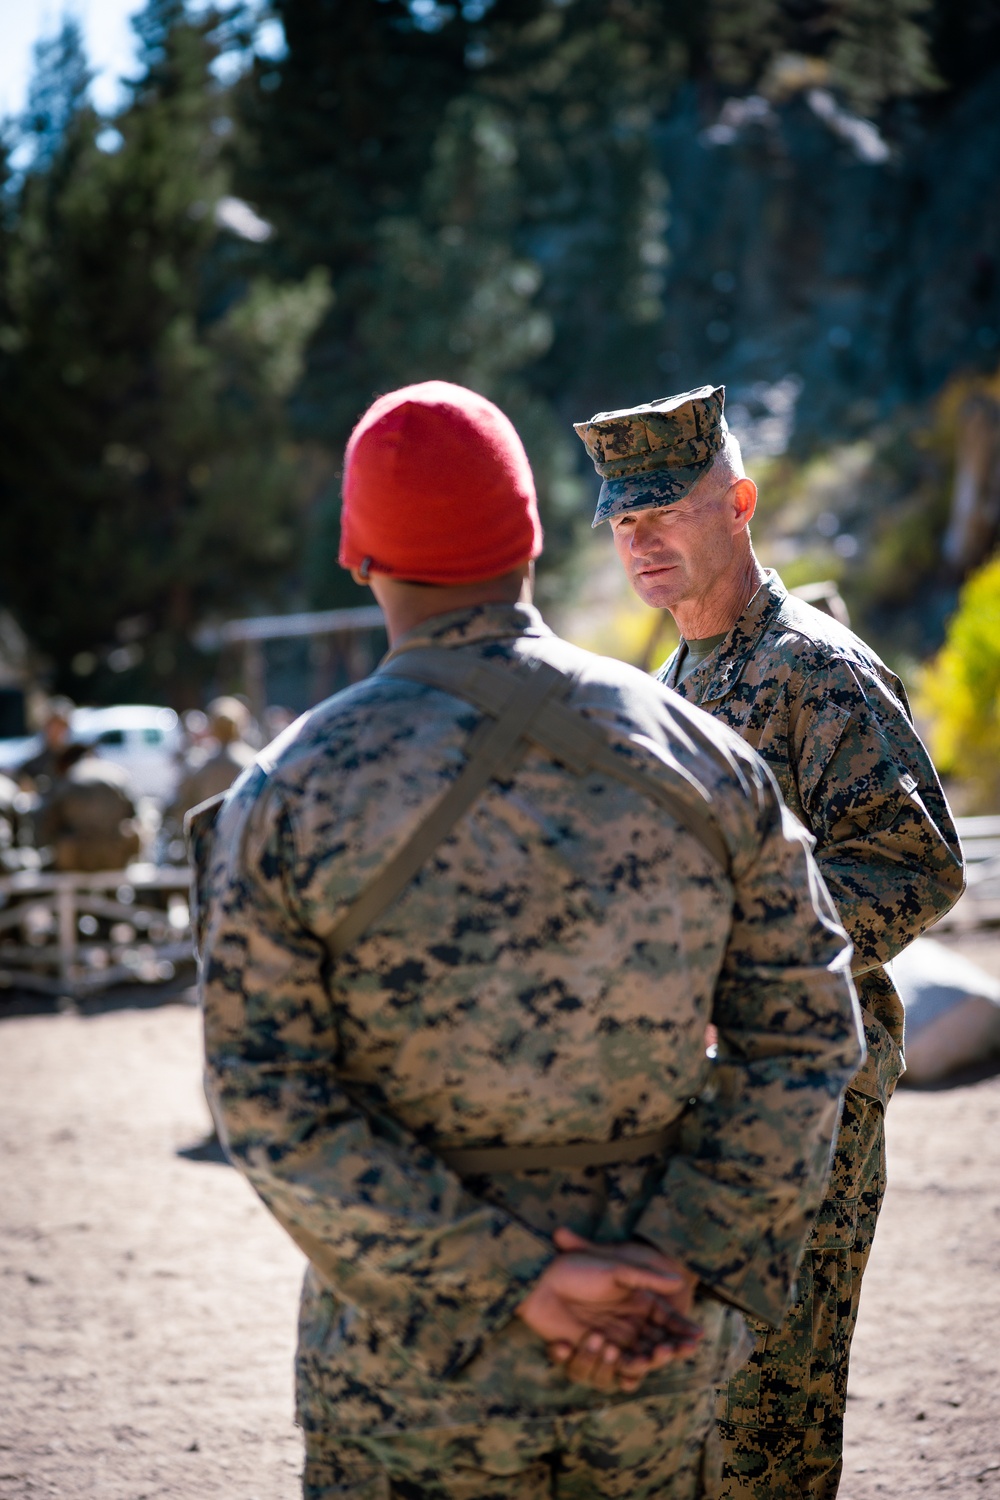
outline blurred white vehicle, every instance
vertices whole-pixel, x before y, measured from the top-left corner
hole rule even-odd
[[[170,708],[146,705],[123,705],[103,708],[81,708],[73,711],[70,736],[73,741],[91,744],[99,756],[120,766],[128,773],[135,795],[163,804],[172,795],[184,746],[184,736],[176,713]],[[42,736],[0,740],[0,770],[9,775],[43,747]]]
[[[144,705],[123,705],[113,707],[75,710],[72,717],[71,732],[73,740],[93,745],[99,757],[121,766],[128,774],[135,792],[140,797],[149,797],[160,805],[171,796],[177,779],[179,760],[183,752],[184,735],[176,713],[170,708]]]
[[[43,743],[40,734],[30,736],[6,737],[0,740],[0,773],[11,777],[18,767],[41,749]]]

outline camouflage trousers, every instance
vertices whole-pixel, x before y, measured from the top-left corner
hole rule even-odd
[[[346,1438],[306,1433],[306,1461],[303,1483],[304,1500],[485,1500],[647,1500],[717,1500],[720,1456],[712,1418],[716,1392],[710,1389],[676,1397],[634,1401],[535,1423],[512,1423]]]
[[[885,1187],[883,1108],[879,1102],[849,1090],[845,1098],[828,1194],[820,1210],[800,1268],[795,1301],[779,1331],[750,1323],[758,1341],[749,1362],[731,1378],[720,1399],[718,1415],[723,1454],[722,1500],[834,1500],[842,1471],[844,1421],[850,1348],[857,1318],[862,1280]]]

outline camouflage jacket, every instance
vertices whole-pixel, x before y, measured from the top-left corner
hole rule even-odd
[[[379,673],[328,700],[278,739],[230,791],[212,833],[196,811],[190,828],[200,890],[207,1085],[226,1150],[312,1262],[304,1287],[298,1362],[300,1419],[335,1431],[430,1427],[573,1410],[608,1401],[549,1366],[542,1343],[512,1313],[554,1253],[550,1235],[560,1223],[607,1242],[638,1235],[689,1263],[716,1295],[703,1300],[704,1351],[646,1381],[642,1396],[723,1378],[719,1360],[742,1333],[737,1306],[776,1324],[782,1314],[810,1218],[821,1198],[842,1090],[863,1056],[859,1015],[848,976],[850,948],[811,861],[808,836],[785,812],[767,768],[738,738],[631,668],[577,650],[552,635],[532,608],[490,605],[438,618],[406,637],[499,661],[535,656],[574,674],[569,703],[602,726],[617,752],[710,807],[731,856],[728,875],[693,835],[644,795],[607,774],[575,775],[532,746],[505,779],[492,781],[402,895],[336,964],[326,942],[339,917],[457,776],[480,714],[450,693]],[[687,1111],[677,1154],[604,1168],[506,1173],[461,1181],[435,1153],[439,1147],[608,1142],[667,1126]],[[708,1020],[719,1028],[719,1059],[709,1082],[703,1037]]]
[[[903,1010],[884,965],[953,905],[964,888],[964,868],[958,837],[932,763],[912,723],[903,684],[855,634],[825,614],[787,592],[778,575],[769,569],[765,581],[721,645],[681,683],[677,683],[679,647],[656,674],[659,680],[737,731],[764,758],[777,780],[787,804],[816,838],[815,858],[854,946],[853,973],[865,1015],[868,1061],[851,1086],[885,1103],[902,1068]]]

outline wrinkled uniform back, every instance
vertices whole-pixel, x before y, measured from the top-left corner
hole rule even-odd
[[[432,621],[405,644],[435,644],[502,662],[537,656],[575,674],[570,703],[603,728],[618,751],[711,811],[731,852],[727,873],[693,835],[637,792],[606,775],[575,776],[533,746],[480,796],[401,897],[336,964],[328,942],[342,914],[459,774],[481,715],[444,691],[378,674],[329,700],[270,747],[229,793],[212,837],[195,813],[192,842],[198,855],[208,1089],[230,1155],[311,1259],[303,1293],[298,1364],[299,1416],[307,1428],[354,1433],[538,1418],[607,1404],[609,1398],[568,1382],[512,1311],[554,1254],[550,1234],[560,1223],[609,1242],[638,1233],[689,1262],[724,1300],[704,1299],[705,1346],[645,1383],[643,1397],[717,1383],[743,1345],[738,1307],[776,1323],[785,1305],[808,1222],[823,1189],[841,1089],[862,1056],[844,936],[809,859],[805,834],[785,816],[769,773],[738,739],[631,669],[561,643],[528,607],[488,606]],[[611,1141],[665,1127],[686,1111],[681,1147],[672,1159],[577,1171],[532,1171],[459,1181],[435,1152],[445,1147]],[[719,1026],[720,1059],[711,1071],[703,1047],[706,1022]]]

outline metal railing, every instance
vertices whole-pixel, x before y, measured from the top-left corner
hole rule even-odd
[[[179,965],[193,962],[190,914],[191,873],[188,869],[136,864],[120,871],[58,873],[25,869],[0,878],[0,991],[24,989],[76,999],[122,982],[163,983],[173,978]]]
[[[967,870],[967,890],[956,905],[936,925],[937,929],[970,930],[1000,923],[1000,814],[956,819],[956,825],[965,855]]]

